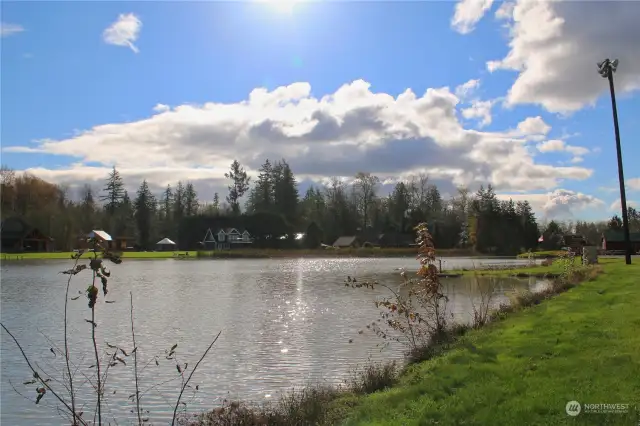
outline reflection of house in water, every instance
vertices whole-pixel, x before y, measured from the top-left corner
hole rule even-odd
[[[2,252],[49,252],[53,250],[53,239],[42,233],[39,229],[32,227],[23,220],[16,217],[12,217],[4,220],[1,224],[1,248]]]
[[[221,228],[214,234],[209,227],[202,242],[205,249],[210,250],[229,250],[249,247],[253,242],[250,233],[246,230],[239,230],[236,228]]]
[[[364,235],[364,234],[357,236],[341,236],[333,243],[333,247],[341,248],[378,247],[410,247],[415,245],[415,237],[411,236],[413,235],[389,232],[390,233]]]

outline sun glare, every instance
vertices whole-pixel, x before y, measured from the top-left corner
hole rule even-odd
[[[272,8],[277,11],[284,14],[292,14],[293,10],[296,5],[301,0],[259,0],[260,2],[268,4]]]

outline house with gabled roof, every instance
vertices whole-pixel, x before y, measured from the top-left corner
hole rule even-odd
[[[208,228],[202,243],[205,249],[210,250],[229,250],[250,247],[253,242],[253,240],[250,234],[246,229],[232,228],[220,228],[214,233],[211,228]]]
[[[626,246],[624,234],[623,230],[607,230],[602,234],[601,241],[601,248],[605,251],[617,251],[622,252],[626,251]],[[640,232],[630,232],[630,240],[632,248],[632,253],[640,253]]]
[[[0,245],[2,252],[49,252],[53,250],[53,238],[46,235],[38,229],[30,225],[23,219],[16,217],[11,217],[2,221],[0,225],[1,240]]]

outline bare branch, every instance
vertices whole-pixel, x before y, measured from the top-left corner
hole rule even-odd
[[[173,414],[172,422],[171,425],[174,426],[175,424],[177,412],[181,399],[183,393],[188,384],[199,365],[206,356],[210,350],[216,342],[221,334],[222,331],[220,331],[212,342],[195,365],[186,381],[183,385],[181,389],[180,393],[177,399]]]
[[[73,378],[70,366],[70,354],[68,342],[68,312],[69,290],[71,280],[74,274],[69,274],[68,280],[65,293],[64,316],[64,353],[68,378],[69,394],[70,392],[72,413],[74,412],[73,425],[77,425],[75,413],[75,395],[73,385]],[[80,256],[78,255],[75,260],[73,270],[76,269]]]
[[[33,373],[34,377],[39,380],[42,384],[58,401],[64,405],[71,415],[78,419],[77,415],[73,411],[70,405],[61,397],[48,385],[46,381],[42,379],[39,373],[35,370],[20,344],[17,340],[15,336],[6,328],[4,324],[0,323],[0,325],[9,335],[15,343],[19,349],[28,366]],[[82,424],[86,426],[87,424],[81,418],[79,420]]]
[[[131,291],[130,294],[130,298],[131,328],[133,348],[134,364],[135,387],[136,411],[137,411],[138,425],[142,425],[142,421],[140,407],[140,396],[138,379],[137,362],[137,349],[135,337],[134,323],[133,300],[133,296]]]

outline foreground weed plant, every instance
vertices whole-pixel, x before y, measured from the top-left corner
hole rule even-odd
[[[32,362],[26,354],[18,340],[4,324],[0,324],[17,346],[32,374],[32,378],[22,383],[26,386],[36,384],[35,397],[31,398],[22,393],[11,384],[15,392],[39,405],[49,393],[57,401],[51,407],[72,426],[96,424],[100,426],[105,422],[105,387],[111,368],[127,368],[127,359],[133,356],[133,372],[136,391],[127,398],[134,404],[138,426],[149,423],[149,411],[141,409],[141,401],[146,394],[160,385],[173,381],[182,380],[173,410],[172,425],[176,423],[179,415],[186,412],[187,404],[182,399],[188,389],[192,400],[199,389],[199,385],[193,387],[189,384],[200,364],[215,344],[221,333],[219,332],[193,367],[189,370],[189,363],[178,362],[177,343],[166,350],[164,358],[175,364],[177,374],[171,379],[162,383],[157,383],[142,391],[139,386],[139,376],[146,367],[153,363],[160,367],[159,356],[154,356],[139,372],[138,365],[138,348],[135,337],[133,294],[130,292],[132,349],[128,350],[121,345],[116,345],[105,342],[107,347],[102,356],[96,337],[98,322],[96,317],[100,291],[105,299],[109,291],[109,278],[111,274],[104,261],[109,261],[114,264],[122,263],[121,254],[111,251],[95,238],[87,240],[93,250],[89,251],[82,250],[71,256],[75,263],[73,267],[60,273],[69,275],[65,293],[64,318],[64,349],[59,349],[53,340],[48,339],[52,346],[49,351],[55,355],[62,353],[65,364],[61,379],[51,377],[42,370],[37,362]],[[72,278],[81,274],[85,271],[91,271],[92,279],[85,291],[92,319],[85,319],[86,323],[90,324],[94,361],[88,368],[94,372],[90,375],[82,372],[81,367],[71,360],[72,349],[69,344],[68,323],[68,302],[78,300],[81,296],[69,297]],[[79,403],[76,376],[78,372],[86,379],[82,384],[88,383],[92,388],[95,399],[95,407],[91,421],[85,413],[86,400],[89,395],[83,394],[83,403]],[[54,389],[54,385],[65,387],[68,397],[59,389]],[[88,263],[80,263],[85,255],[91,256]],[[107,422],[118,424],[118,420],[114,417]],[[104,299],[106,305],[115,301]]]
[[[374,302],[380,310],[380,319],[369,324],[367,328],[371,330],[388,344],[389,340],[394,340],[403,344],[407,347],[407,354],[415,354],[423,351],[425,347],[437,342],[442,341],[447,334],[447,308],[448,298],[444,293],[442,285],[439,279],[436,263],[436,253],[432,238],[425,223],[421,223],[415,228],[418,247],[417,259],[419,264],[415,279],[408,278],[405,272],[401,274],[403,281],[398,288],[394,289],[387,285],[374,282],[359,282],[349,276],[344,284],[353,288],[365,288],[374,289],[376,285],[382,287],[389,291],[390,295]]]

